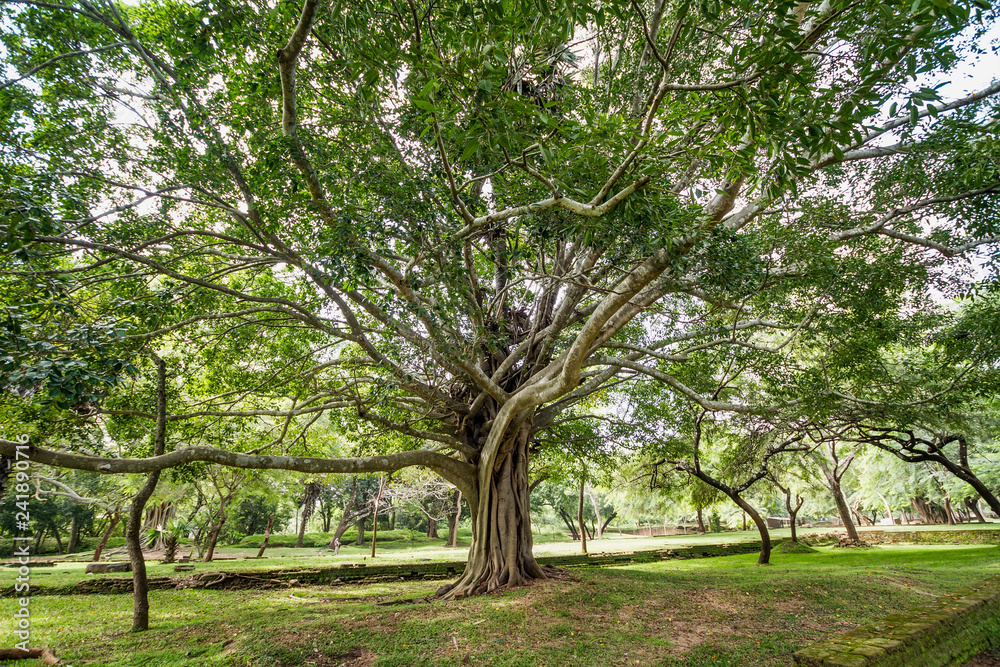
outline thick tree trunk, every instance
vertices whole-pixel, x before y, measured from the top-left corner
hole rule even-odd
[[[126,524],[125,532],[126,542],[133,573],[133,619],[132,632],[147,631],[149,622],[149,607],[146,568],[140,537],[145,505],[157,486],[160,470],[149,474],[145,483],[133,499]],[[162,455],[165,450],[166,428],[166,375],[165,362],[154,355],[154,361],[157,367],[157,421],[154,439],[154,456]]]
[[[357,529],[357,533],[356,546],[363,546],[365,543],[364,537],[365,525],[366,517],[362,516],[363,517],[358,518],[356,525]]]
[[[430,538],[438,538],[437,524],[437,520],[432,518],[428,518],[427,537]]]
[[[272,513],[268,515],[268,521],[264,535],[264,539],[260,548],[255,557],[260,559],[263,555],[268,545],[274,519],[274,514]]]
[[[934,517],[925,497],[923,496],[918,496],[911,498],[911,506],[920,518],[922,523],[929,524],[937,523],[935,522]]]
[[[697,510],[697,516],[698,530],[699,534],[703,534],[706,532],[703,517],[703,511],[700,507]]]
[[[510,586],[517,586],[533,579],[545,578],[545,574],[532,555],[532,536],[529,510],[528,441],[531,420],[527,419],[502,443],[495,464],[484,488],[480,485],[478,498],[469,498],[473,522],[473,539],[466,568],[461,577],[455,582],[439,589],[437,594],[449,598],[459,598]]]
[[[113,531],[117,525],[120,519],[120,513],[116,510],[110,517],[109,524],[95,550],[92,560],[94,562],[98,562],[107,543]]]
[[[979,509],[978,504],[969,496],[964,497],[964,503],[971,513],[975,515],[979,523],[987,523],[985,518]]]

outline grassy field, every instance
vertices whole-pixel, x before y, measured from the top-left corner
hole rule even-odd
[[[337,556],[325,549],[310,548],[306,549],[282,548],[268,549],[266,558],[259,560],[246,558],[257,554],[257,550],[249,548],[219,548],[216,555],[221,558],[208,564],[195,560],[196,572],[234,571],[251,573],[264,570],[327,567],[356,563],[388,564],[421,561],[466,561],[468,543],[462,543],[455,549],[444,546],[444,540],[418,538],[413,540],[384,542],[377,545],[377,556],[373,561],[370,557],[370,546],[344,545]],[[640,537],[610,533],[604,539],[588,541],[589,553],[613,553],[710,544],[721,544],[759,540],[759,533],[754,530],[745,531],[653,537]],[[69,586],[94,575],[85,575],[85,569],[88,559],[81,555],[51,567],[33,569],[32,585],[43,587],[58,587]],[[563,534],[542,534],[535,540],[535,556],[557,556],[580,552],[580,543],[569,541]],[[148,564],[148,576],[175,576],[174,565],[167,565],[151,560]],[[12,570],[0,569],[0,596],[9,595],[10,587],[5,580],[14,576]],[[979,529],[979,524],[960,526],[931,526],[924,529],[948,530]],[[775,529],[770,531],[773,540],[789,537],[789,529]],[[831,531],[824,528],[800,530],[799,535]],[[114,553],[113,560],[127,560],[125,553]],[[990,523],[981,527],[1000,530],[1000,523]],[[100,575],[105,578],[130,578],[130,575]],[[894,530],[913,530],[921,527],[898,526]]]
[[[896,546],[859,550],[821,548],[810,554],[776,554],[772,568],[755,567],[753,555],[571,571],[572,580],[551,580],[518,590],[461,601],[382,605],[386,601],[430,596],[437,583],[427,582],[261,591],[152,591],[151,631],[130,635],[131,596],[45,596],[32,599],[33,645],[49,645],[72,665],[145,666],[241,666],[270,667],[356,665],[662,665],[666,666],[791,665],[790,653],[820,639],[1000,572],[1000,549],[992,546]],[[0,636],[7,645],[14,601],[0,600]]]

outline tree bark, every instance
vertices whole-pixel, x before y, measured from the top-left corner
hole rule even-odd
[[[756,526],[761,538],[761,549],[758,560],[758,565],[765,566],[770,564],[769,560],[772,547],[768,529],[766,523],[755,509],[738,494],[731,491],[726,494],[747,514],[748,514]]]
[[[979,509],[978,504],[969,496],[964,497],[964,503],[971,513],[976,516],[979,523],[985,523],[987,522],[985,518]]]
[[[860,542],[860,538],[851,516],[851,511],[847,503],[839,480],[836,474],[825,462],[821,462],[819,466],[827,481],[827,485],[834,498],[838,513],[844,525],[849,540],[856,543]]]
[[[461,514],[461,502],[462,496],[461,491],[457,490],[455,492],[455,501],[454,512],[448,515],[449,527],[449,544],[451,548],[457,548],[457,533],[458,525]]]
[[[579,538],[576,528],[572,521],[570,517],[563,508],[559,508],[559,512],[561,517],[564,521],[568,528],[571,534],[573,541],[577,541]]]
[[[950,501],[950,497],[946,496],[944,497],[945,505],[945,511],[948,521],[948,525],[956,525],[960,522],[956,520],[955,513],[953,509]]]
[[[378,525],[378,517],[379,507],[385,483],[382,477],[380,477],[378,490],[375,501],[373,511],[373,533],[371,549],[371,558],[376,558],[376,548]]]
[[[147,631],[149,623],[149,606],[146,567],[141,545],[140,532],[146,503],[155,490],[160,474],[159,470],[150,473],[145,483],[132,500],[125,530],[126,542],[133,573],[133,619],[132,632]],[[154,440],[154,456],[163,455],[165,449],[166,429],[166,375],[165,362],[154,354],[153,358],[157,368],[157,419]]]
[[[582,551],[583,554],[587,554],[587,531],[583,516],[585,480],[581,479],[580,486],[577,516],[578,523],[580,527]]]
[[[892,509],[886,497],[880,493],[878,493],[879,497],[883,502],[885,506],[888,517],[890,521],[890,525],[896,525],[895,518],[893,514]]]
[[[466,568],[459,580],[438,589],[439,596],[452,599],[519,585],[529,580],[547,578],[532,554],[532,538],[529,508],[528,441],[532,419],[526,418],[514,429],[509,429],[502,439],[492,470],[483,470],[477,497],[468,497],[473,521],[473,539]]]
[[[74,553],[78,546],[79,542],[80,522],[77,516],[73,515],[71,522],[69,540],[67,545],[66,554]]]
[[[437,520],[429,517],[428,516],[427,538],[438,538],[437,524]]]
[[[63,545],[61,539],[57,524],[53,520],[50,524],[50,531],[54,537],[56,541],[57,545],[57,554],[61,554],[64,553]]]
[[[225,511],[225,506],[223,503],[220,507],[220,514],[218,522],[214,525],[209,537],[209,541],[204,558],[204,562],[211,562],[214,557],[214,552],[220,532],[227,519]]]
[[[268,522],[265,530],[263,542],[256,555],[255,558],[261,558],[263,555],[268,545],[274,519],[274,514],[272,513],[268,515]]]
[[[603,537],[603,527],[601,520],[600,507],[595,494],[591,490],[588,494],[595,515],[594,532],[594,536],[597,540]]]
[[[703,534],[706,532],[703,517],[703,512],[702,508],[697,508],[697,518],[698,528],[699,534]]]
[[[27,659],[40,659],[44,665],[58,665],[63,664],[53,653],[51,649],[47,648],[30,648],[25,650],[14,648],[5,648],[0,650],[0,661]]]
[[[329,546],[330,549],[334,549],[336,545],[335,543],[339,543],[340,539],[346,531],[353,516],[352,511],[356,499],[357,491],[357,477],[352,479],[351,493],[348,500],[344,507],[343,514],[339,522]]]
[[[604,522],[601,529],[601,533],[607,530],[608,527],[611,522],[617,515],[617,511],[613,511],[609,516]]]
[[[357,533],[356,546],[362,546],[365,544],[364,537],[365,525],[366,517],[362,516],[358,518],[356,525],[357,529]]]
[[[95,550],[92,560],[94,562],[98,562],[107,543],[114,529],[117,525],[120,519],[120,514],[117,510],[109,515],[109,524]]]
[[[791,494],[790,489],[786,493],[786,508],[789,514],[790,520],[791,541],[797,544],[797,515],[804,503],[804,499],[800,496],[796,494],[796,502],[794,506],[791,501]]]

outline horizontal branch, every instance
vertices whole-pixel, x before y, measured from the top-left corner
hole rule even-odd
[[[153,457],[137,459],[119,459],[88,456],[45,449],[27,444],[27,459],[49,466],[110,474],[145,474],[191,463],[204,462],[242,469],[286,470],[318,474],[326,473],[359,474],[378,472],[393,472],[407,467],[420,466],[430,469],[459,488],[466,495],[472,494],[471,484],[475,475],[475,467],[436,452],[425,450],[416,450],[378,456],[350,458],[330,458],[243,454],[206,446],[191,446]],[[0,439],[0,453],[13,457],[20,447],[19,458],[23,458],[25,450],[22,443]]]

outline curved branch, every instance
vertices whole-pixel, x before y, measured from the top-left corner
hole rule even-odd
[[[417,450],[379,456],[334,459],[330,458],[243,454],[206,446],[191,446],[153,457],[137,459],[115,459],[81,455],[45,449],[29,444],[27,448],[27,459],[50,466],[110,474],[131,473],[149,473],[190,463],[205,462],[243,469],[286,470],[318,474],[323,473],[356,474],[379,472],[393,472],[407,467],[422,466],[433,471],[463,491],[475,495],[471,486],[475,467],[439,453],[426,450]],[[20,445],[23,458],[23,444],[0,438],[0,453],[13,456]]]

